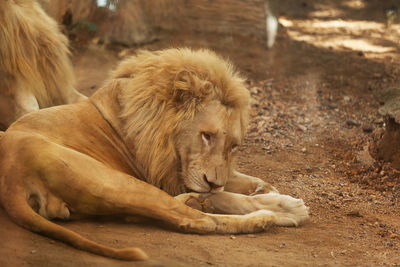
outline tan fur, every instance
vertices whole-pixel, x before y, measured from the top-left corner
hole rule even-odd
[[[190,49],[169,49],[157,52],[142,52],[121,63],[107,84],[86,101],[74,104],[54,107],[28,114],[16,122],[0,137],[0,202],[13,221],[30,230],[65,242],[77,248],[101,255],[126,260],[142,260],[148,257],[140,248],[116,249],[100,245],[50,221],[52,219],[67,219],[83,215],[138,215],[160,220],[184,232],[208,234],[253,233],[265,230],[272,224],[287,226],[296,226],[308,217],[307,208],[301,200],[278,194],[275,188],[258,178],[245,175],[233,170],[233,163],[236,149],[243,141],[247,123],[249,95],[242,78],[232,69],[231,65],[211,51],[205,50],[194,51]]]
[[[33,110],[68,103],[72,103],[85,98],[74,89],[74,75],[69,56],[68,43],[67,39],[60,31],[55,21],[46,14],[34,0],[2,0],[0,4],[0,109],[0,127],[5,128],[20,116]]]

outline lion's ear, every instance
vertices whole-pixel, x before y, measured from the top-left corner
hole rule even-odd
[[[194,74],[189,72],[189,71],[184,70],[179,72],[178,73],[175,77],[173,84],[173,89],[172,93],[174,101],[178,103],[182,103],[186,102],[190,99],[196,97],[195,95],[196,87],[196,78]]]
[[[203,99],[212,94],[214,86],[211,82],[201,79],[194,73],[184,70],[178,73],[175,78],[173,88],[173,99],[179,103],[184,103],[188,101],[195,100],[193,99],[199,100]]]

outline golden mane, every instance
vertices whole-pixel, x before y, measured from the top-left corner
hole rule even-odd
[[[202,103],[206,100],[215,99],[240,113],[242,138],[245,136],[248,120],[249,93],[245,86],[243,78],[235,71],[230,63],[208,50],[196,50],[186,49],[171,49],[155,52],[143,51],[132,57],[122,62],[112,76],[112,80],[119,79],[129,79],[126,86],[121,89],[118,100],[121,106],[120,117],[125,128],[127,142],[144,171],[145,178],[148,182],[161,188],[172,195],[182,193],[181,182],[178,177],[179,167],[179,161],[175,148],[175,140],[187,122],[193,118],[197,110],[201,109]]]
[[[6,93],[18,90],[26,90],[33,93],[38,103],[40,108],[73,102],[77,101],[81,96],[74,89],[74,75],[71,62],[69,58],[68,41],[66,37],[61,33],[56,22],[48,16],[45,13],[35,1],[31,0],[15,0],[13,1],[0,1],[0,77],[0,88]]]

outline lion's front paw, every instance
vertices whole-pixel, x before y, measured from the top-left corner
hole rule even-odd
[[[262,231],[268,229],[277,219],[275,213],[267,210],[260,210],[244,215],[244,217],[248,220],[250,221],[245,224],[245,227],[250,229],[245,229],[241,232],[244,233],[253,233]]]
[[[209,213],[213,213],[215,209],[211,202],[206,198],[211,194],[205,194],[195,193],[191,192],[193,193],[187,193],[181,194],[175,197],[175,198],[191,208],[204,212]]]
[[[283,210],[279,212],[276,212],[276,224],[282,226],[297,226],[307,220],[309,216],[309,209],[308,207],[304,205],[304,203],[302,199],[296,199],[289,196],[286,197],[289,197],[282,201],[282,208]]]
[[[266,209],[274,212],[276,216],[275,223],[280,226],[297,226],[306,220],[309,216],[309,209],[304,203],[302,199],[297,199],[290,196],[274,193],[269,193],[267,194],[254,196],[256,197],[259,204],[259,208]]]
[[[229,233],[234,234],[255,233],[263,231],[267,229],[272,225],[273,225],[276,219],[276,216],[274,212],[266,210],[259,210],[243,215],[213,215],[214,219],[217,223],[216,228],[216,233],[225,234]]]

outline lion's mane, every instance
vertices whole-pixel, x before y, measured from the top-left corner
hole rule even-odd
[[[75,102],[78,95],[74,89],[74,75],[71,62],[69,58],[68,41],[66,37],[61,33],[56,22],[48,16],[34,0],[12,0],[8,1],[0,1],[0,88],[6,96],[11,95],[13,90],[28,90],[34,94],[40,108],[73,102]]]
[[[121,63],[112,76],[111,82],[120,79],[127,80],[127,86],[122,86],[118,101],[121,106],[120,118],[123,122],[127,142],[144,172],[145,178],[148,182],[161,188],[170,194],[175,195],[183,192],[182,183],[179,179],[179,159],[175,149],[175,141],[187,122],[194,118],[196,111],[200,109],[205,100],[214,99],[231,108],[232,112],[240,112],[242,137],[244,137],[248,122],[249,93],[244,84],[244,80],[233,68],[231,64],[214,53],[208,50],[196,50],[186,49],[170,49],[154,52],[143,51]]]

